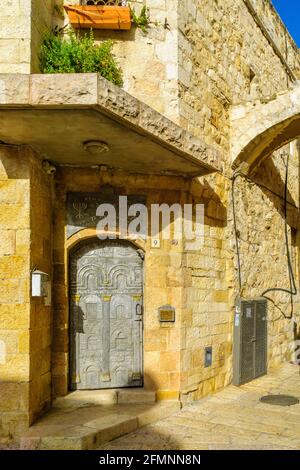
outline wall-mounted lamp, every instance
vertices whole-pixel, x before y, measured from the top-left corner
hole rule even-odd
[[[106,142],[98,140],[93,140],[89,141],[83,142],[83,146],[84,150],[93,155],[105,153],[110,151],[110,147],[109,146]]]
[[[48,286],[49,278],[48,274],[38,270],[34,270],[32,273],[31,278],[31,293],[32,297],[46,297],[48,294]]]

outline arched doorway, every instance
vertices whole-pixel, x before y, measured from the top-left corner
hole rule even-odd
[[[142,368],[143,334],[143,323],[142,319],[143,309],[143,253],[127,241],[116,240],[104,241],[95,239],[78,245],[71,251],[69,264],[70,282],[70,389],[99,389],[123,387],[137,387],[143,385]]]

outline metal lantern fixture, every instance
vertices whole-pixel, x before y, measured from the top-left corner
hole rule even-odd
[[[32,297],[46,297],[48,293],[47,287],[49,278],[48,274],[45,273],[39,270],[35,270],[32,272],[31,281],[31,287]]]

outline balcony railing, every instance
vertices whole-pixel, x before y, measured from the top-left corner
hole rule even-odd
[[[81,0],[80,4],[82,5],[99,6],[127,6],[127,1],[125,0]]]

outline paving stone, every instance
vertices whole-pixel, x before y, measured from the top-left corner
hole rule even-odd
[[[271,374],[239,388],[231,386],[224,390],[200,401],[186,406],[179,412],[124,437],[111,442],[100,448],[109,450],[130,449],[156,450],[161,449],[193,450],[274,450],[278,449],[287,450],[300,450],[300,405],[288,407],[270,406],[259,402],[259,398],[274,389],[274,382],[278,393],[284,393],[288,390],[293,390],[296,397],[300,397],[300,384],[299,367],[287,363],[277,371],[271,372]]]
[[[52,450],[90,450],[134,431],[140,427],[148,425],[160,419],[165,418],[180,409],[180,403],[176,402],[137,404],[123,404],[94,406],[94,394],[90,395],[91,403],[87,402],[87,394],[83,394],[82,401],[78,400],[76,408],[74,399],[70,400],[66,396],[66,405],[61,398],[58,407],[53,409],[36,424],[22,437],[20,445],[21,449],[32,450],[45,449]],[[161,442],[155,433],[155,442]],[[149,439],[148,433],[146,431],[147,439]]]

